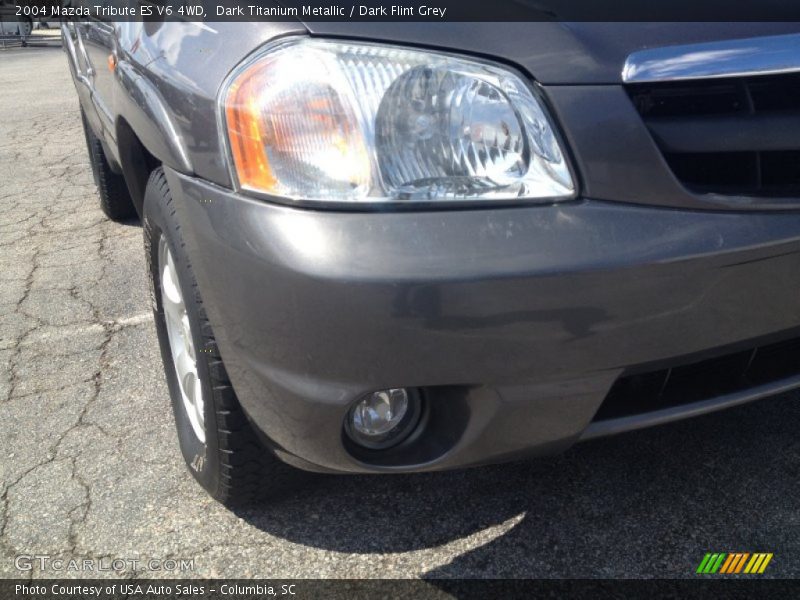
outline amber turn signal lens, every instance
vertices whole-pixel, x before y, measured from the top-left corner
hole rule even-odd
[[[371,165],[362,130],[353,112],[351,104],[341,86],[337,87],[331,66],[310,53],[289,54],[279,53],[263,58],[249,67],[232,82],[225,98],[225,115],[232,156],[239,184],[243,188],[289,198],[309,198],[330,197],[348,199],[361,197],[367,192],[370,180]]]
[[[267,84],[265,73],[254,64],[230,86],[225,109],[232,155],[240,185],[248,189],[270,191],[275,187],[275,180],[270,169],[265,150],[265,137],[262,125],[261,110],[258,101],[260,89]]]

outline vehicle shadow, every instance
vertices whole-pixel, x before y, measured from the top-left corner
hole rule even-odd
[[[122,220],[116,220],[115,224],[126,227],[141,228],[142,226],[142,220],[137,216],[136,216]]]
[[[262,530],[292,542],[332,551],[366,554],[400,553],[426,549],[431,551],[429,577],[690,577],[706,551],[763,551],[776,553],[773,572],[785,576],[800,573],[800,536],[796,536],[800,501],[800,406],[796,392],[672,425],[580,444],[561,456],[449,473],[375,477],[328,477],[280,502],[239,512],[241,517]]]

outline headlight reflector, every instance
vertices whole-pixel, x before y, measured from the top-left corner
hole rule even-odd
[[[576,188],[550,121],[531,89],[516,73],[502,66],[441,54],[380,45],[305,39],[284,43],[265,52],[236,74],[223,92],[222,102],[235,173],[241,188],[287,199],[342,202],[423,202],[526,198],[554,200],[572,197]]]

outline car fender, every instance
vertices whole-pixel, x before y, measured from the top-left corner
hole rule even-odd
[[[124,119],[147,150],[161,162],[178,171],[189,174],[194,172],[185,143],[162,96],[151,82],[139,73],[131,63],[120,60],[116,68],[117,77],[123,93],[117,94],[117,130],[119,130],[119,119]]]

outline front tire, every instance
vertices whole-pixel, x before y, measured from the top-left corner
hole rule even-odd
[[[239,404],[218,351],[214,335],[206,314],[176,217],[168,184],[162,168],[157,168],[150,176],[145,193],[143,227],[155,322],[182,454],[192,474],[211,496],[226,505],[242,505],[284,490],[297,483],[300,472],[279,460],[260,440]]]

